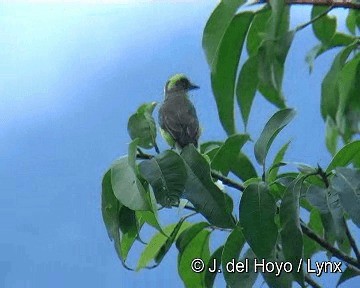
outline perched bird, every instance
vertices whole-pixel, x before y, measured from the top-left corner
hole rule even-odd
[[[191,83],[184,74],[176,74],[167,81],[164,89],[165,99],[159,110],[159,122],[161,134],[171,147],[183,148],[187,145],[191,143],[196,147],[197,147],[200,134],[199,122],[197,116],[195,108],[189,99],[188,95],[188,91],[199,88],[199,87]]]

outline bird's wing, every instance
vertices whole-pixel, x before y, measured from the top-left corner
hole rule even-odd
[[[180,101],[179,97],[179,100],[174,102],[166,101],[161,107],[159,111],[159,123],[161,128],[168,132],[175,141],[182,147],[192,142],[196,147],[199,136],[199,124],[195,109],[191,102],[187,99]]]

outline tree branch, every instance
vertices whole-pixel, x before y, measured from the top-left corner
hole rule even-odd
[[[316,288],[321,288],[321,286],[316,282],[307,274],[305,274],[305,280],[311,287]]]
[[[219,173],[212,170],[211,172],[211,176],[216,179],[221,181],[224,184],[228,186],[236,189],[240,191],[244,191],[245,189],[245,187],[239,183],[234,181],[231,179],[227,177],[220,174]]]
[[[343,8],[360,9],[360,3],[356,3],[348,0],[337,1],[331,0],[285,0],[286,5],[302,5],[323,6],[332,6],[338,8]],[[269,2],[270,1],[265,1],[259,0],[258,3],[261,4],[265,2]]]
[[[344,221],[345,225],[346,233],[346,235],[352,248],[354,252],[358,262],[360,262],[360,253],[355,241],[355,240],[351,234],[351,233],[346,222],[347,221]]]
[[[303,233],[307,235],[308,237],[316,242],[321,246],[330,252],[336,257],[339,259],[344,261],[360,269],[360,263],[356,259],[349,256],[345,254],[341,251],[334,247],[329,243],[319,236],[302,222],[300,222]]]
[[[146,160],[150,159],[154,157],[155,156],[144,153],[140,148],[137,148],[137,153],[136,158],[138,159],[142,159]]]

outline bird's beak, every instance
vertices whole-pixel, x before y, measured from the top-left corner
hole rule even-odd
[[[201,88],[200,87],[191,83],[189,89],[189,90],[193,90]]]

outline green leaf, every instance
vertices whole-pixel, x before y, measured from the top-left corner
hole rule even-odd
[[[234,226],[234,219],[227,209],[224,192],[219,189],[217,185],[214,184],[210,174],[210,166],[206,160],[196,149],[193,145],[187,145],[182,151],[181,155],[185,163],[188,174],[187,180],[183,197],[191,202],[197,211],[201,213],[209,222],[209,223],[218,227],[226,228],[230,228]]]
[[[196,236],[198,234],[203,230],[208,227],[209,227],[209,224],[205,222],[201,222],[194,224],[189,227],[182,232],[177,239],[176,244],[176,246],[179,251],[179,252],[183,252],[187,246]]]
[[[111,170],[108,170],[104,176],[102,182],[102,195],[101,204],[103,220],[107,230],[110,240],[114,242],[114,246],[118,256],[124,268],[131,270],[125,263],[125,259],[127,255],[126,251],[130,250],[133,240],[131,245],[126,245],[129,241],[125,241],[125,249],[122,247],[120,231],[120,224],[119,213],[121,208],[123,207],[116,198],[113,191],[111,183]]]
[[[143,251],[138,261],[136,271],[138,271],[145,267],[149,264],[151,260],[158,258],[159,262],[161,261],[163,256],[158,255],[162,253],[161,251],[162,247],[167,246],[165,245],[171,241],[167,240],[172,237],[175,237],[181,233],[184,230],[190,226],[190,223],[185,222],[181,224],[171,224],[164,228],[165,235],[160,232],[156,233],[152,238]],[[172,234],[175,229],[177,229],[175,236]],[[176,239],[171,239],[173,242]],[[165,236],[169,234],[171,236]]]
[[[256,93],[259,80],[258,77],[258,58],[256,54],[247,59],[243,65],[240,71],[236,87],[237,102],[239,106],[244,123],[245,129],[246,129],[251,109],[252,103]]]
[[[294,278],[303,288],[304,286],[304,271],[302,266],[298,267],[303,258],[303,235],[300,223],[299,213],[300,207],[299,208],[300,191],[302,183],[302,179],[295,179],[287,188],[284,194],[280,208],[280,220],[281,228],[280,232],[283,251],[286,261],[290,262],[294,268],[292,271]]]
[[[129,157],[124,157],[115,161],[111,168],[111,178],[112,188],[117,199],[124,205],[133,210],[148,210],[149,206],[146,198],[146,194],[145,190],[140,181],[137,177],[134,171],[129,162]]]
[[[265,31],[267,30],[269,20],[271,16],[271,9],[268,8],[271,7],[267,5],[263,7],[263,8],[256,12],[256,13],[249,29],[246,43],[247,47],[247,51],[249,55],[249,57],[256,55],[258,53],[258,49],[260,46],[266,35]]]
[[[112,188],[116,197],[120,202],[122,204],[132,210],[149,210],[150,208],[147,199],[146,191],[141,182],[138,178],[138,173],[135,161],[136,161],[136,152],[137,146],[139,139],[137,138],[129,144],[128,155],[127,157],[125,156],[117,160],[112,164],[111,169],[111,180]]]
[[[269,256],[275,245],[278,234],[277,227],[274,221],[276,211],[276,207],[274,199],[270,194],[268,188],[264,182],[250,184],[244,191],[240,202],[239,215],[241,225],[243,228],[243,233],[247,241],[257,257],[260,258],[265,258]]]
[[[332,187],[338,192],[339,199],[342,206],[349,215],[355,224],[360,228],[360,171],[348,168],[337,168],[335,176],[332,178],[331,183]]]
[[[306,55],[305,60],[306,62],[309,66],[309,73],[311,73],[313,69],[315,59],[327,50],[327,46],[323,44],[318,44],[316,45],[310,49]]]
[[[335,16],[324,15],[316,21],[312,22],[312,27],[315,35],[320,41],[326,44],[330,42],[336,31],[336,27],[337,25]],[[325,11],[329,9],[327,6],[313,6],[311,16],[312,20],[313,19],[320,14],[324,13]]]
[[[230,165],[230,171],[233,173],[243,181],[246,181],[252,178],[256,178],[257,177],[257,173],[252,163],[248,157],[244,154],[240,152],[231,162]]]
[[[110,240],[114,240],[115,247],[120,246],[120,233],[119,212],[121,205],[116,198],[112,189],[111,180],[111,172],[109,169],[104,176],[102,182],[102,212],[103,220],[107,230]],[[122,257],[119,259],[123,260]],[[121,254],[118,255],[121,256]]]
[[[355,141],[346,145],[339,151],[336,154],[329,165],[326,170],[326,172],[329,172],[337,167],[344,167],[350,164],[351,163],[360,163],[360,141]]]
[[[120,229],[119,220],[119,212],[121,205],[114,195],[111,184],[111,172],[109,169],[104,176],[102,182],[102,214],[105,226],[106,226],[108,234],[110,240],[114,240],[119,233],[119,227]]]
[[[325,238],[329,243],[334,244],[335,237],[339,243],[343,242],[345,238],[345,230],[342,207],[340,205],[338,194],[336,190],[332,189],[327,189],[323,188],[313,185],[308,188],[306,195],[307,200],[315,207],[319,210],[325,232]]]
[[[207,141],[209,142],[204,142],[200,144],[200,152],[203,154],[207,154],[213,150],[218,148],[223,145],[223,142],[219,141]]]
[[[197,258],[203,260],[204,264],[208,263],[210,256],[209,245],[209,241],[210,231],[206,230],[202,230],[201,232],[196,235],[183,251],[178,254],[178,271],[181,278],[184,283],[185,287],[193,288],[194,287],[205,287],[205,281],[204,277],[205,273],[196,273],[191,269],[193,260]]]
[[[242,147],[250,138],[248,134],[235,134],[229,137],[228,137],[224,144],[220,147],[211,163],[211,167],[213,170],[220,171],[223,175],[227,175],[231,169],[230,168],[233,161],[239,153]]]
[[[324,231],[321,219],[321,215],[319,211],[315,209],[312,209],[310,213],[310,219],[308,225],[308,227],[312,229],[314,231],[321,237],[323,237],[323,233]],[[309,259],[317,252],[323,250],[323,249],[318,243],[311,239],[306,235],[304,234],[303,240],[304,246],[304,257],[305,259]]]
[[[273,37],[275,37],[286,34],[288,31],[290,14],[289,16],[290,11],[289,7],[286,5],[284,1],[278,0],[271,0],[269,1],[271,8],[272,12],[270,20],[268,24],[268,30],[269,34]]]
[[[157,206],[155,197],[153,191],[150,189],[147,196],[147,200],[151,209],[150,211],[136,211],[137,218],[142,220],[163,234],[166,235],[162,229],[158,219]]]
[[[258,274],[255,270],[255,257],[256,257],[252,250],[249,248],[241,259],[242,262],[248,261],[249,265],[249,268],[248,272],[240,273],[235,273],[237,274],[237,278],[236,283],[238,284],[234,287],[248,288],[250,288],[254,287],[254,285],[258,276]]]
[[[221,264],[221,259],[224,247],[225,246],[220,246],[219,248],[215,250],[215,251],[211,256],[206,266],[207,267],[211,267],[211,269],[206,269],[205,272],[205,286],[203,287],[211,288],[209,287],[213,287],[214,281],[217,274],[220,266]],[[209,272],[212,271],[212,267],[214,267],[214,263],[216,263],[215,269],[216,268],[215,272]]]
[[[339,104],[336,115],[336,122],[338,123],[339,131],[343,136],[344,142],[354,134],[360,133],[360,106],[358,98],[358,93],[360,89],[360,84],[358,80],[360,76],[360,54],[346,63],[339,74],[338,80],[339,96]]]
[[[284,97],[282,93],[282,84],[285,60],[293,39],[295,31],[288,31],[289,27],[289,8],[284,1],[278,0],[270,0],[271,14],[269,21],[266,23],[267,27],[261,45],[258,49],[258,64],[259,90],[264,97],[270,102],[280,108],[284,108],[285,106]]]
[[[169,236],[166,241],[161,247],[156,255],[154,259],[156,264],[160,264],[167,252],[169,251],[177,236],[180,235],[179,233],[189,227],[191,224],[187,222],[183,223],[186,219],[184,216],[176,225],[174,229]]]
[[[283,271],[278,275],[276,277],[276,273],[275,271],[271,273],[268,272],[262,273],[264,279],[270,288],[279,288],[277,287],[286,288],[291,288],[293,279],[292,275],[294,274],[290,273],[286,273]],[[278,266],[285,262],[286,261],[283,254],[283,250],[281,248],[281,242],[277,241],[276,246],[274,253],[272,253],[271,257],[266,259],[266,262],[270,262],[274,263],[276,262]],[[258,260],[261,261],[262,259]]]
[[[227,134],[230,135],[236,133],[234,109],[234,94],[236,75],[239,61],[244,41],[250,24],[254,14],[253,12],[247,11],[238,14],[234,17],[227,29],[222,39],[216,56],[213,62],[211,72],[211,80],[212,88],[215,98],[218,110],[218,114],[222,125]]]
[[[315,168],[307,164],[298,162],[293,162],[293,163],[296,167],[301,173],[306,175],[318,173],[318,168]]]
[[[354,277],[360,276],[360,273],[354,270],[347,267],[346,269],[341,275],[337,283],[336,287],[337,287],[341,284],[350,279]]]
[[[126,261],[127,256],[136,238],[138,237],[139,233],[139,226],[141,226],[138,222],[137,217],[136,219],[135,211],[131,210],[125,206],[121,206],[118,217],[119,217],[119,227],[121,231],[121,252],[122,258]]]
[[[335,123],[331,117],[327,116],[326,121],[326,134],[325,138],[326,142],[326,146],[328,150],[332,155],[333,157],[336,153],[337,149],[338,135],[338,131]]]
[[[290,141],[288,142],[282,146],[276,155],[274,159],[273,163],[270,168],[268,173],[268,177],[267,178],[269,183],[273,182],[276,179],[278,172],[280,166],[283,166],[281,162],[283,161],[283,158],[290,144]]]
[[[315,59],[327,51],[328,51],[334,48],[343,46],[347,46],[351,44],[355,41],[356,41],[356,38],[349,35],[338,32],[337,31],[331,39],[330,42],[326,44],[322,43],[315,45],[307,54],[305,59],[309,66],[309,69],[310,73],[312,72]]]
[[[346,19],[346,25],[348,29],[351,33],[351,34],[355,35],[356,33],[356,25],[357,17],[360,17],[359,15],[360,15],[358,11],[354,9],[349,9],[349,11],[348,15]]]
[[[139,165],[139,169],[142,176],[149,182],[153,189],[157,202],[163,206],[170,207],[174,204],[178,204],[183,192],[185,185],[187,173],[183,160],[178,154],[171,150],[167,150],[162,153],[148,160],[142,161]]]
[[[338,78],[341,70],[343,67],[348,57],[352,50],[356,47],[354,43],[342,49],[337,55],[334,60],[330,69],[324,78],[322,82],[321,91],[321,113],[324,120],[329,116],[335,120],[339,102]]]
[[[270,147],[273,141],[279,132],[292,120],[295,115],[295,110],[287,108],[282,110],[277,111],[269,120],[266,124],[259,138],[256,142],[254,147],[255,157],[258,163],[264,166],[266,157]]]
[[[143,104],[138,108],[137,112],[130,117],[128,123],[128,132],[132,140],[137,139],[138,137],[139,141],[138,145],[146,149],[149,149],[155,146],[156,136],[156,125],[154,119],[152,115],[154,109],[157,104],[155,101],[151,103]]]
[[[310,203],[312,205],[319,210],[320,213],[325,213],[329,212],[329,209],[327,201],[327,190],[324,188],[318,186],[312,185],[310,185],[308,189],[306,194],[306,198]]]
[[[327,197],[327,201],[328,205],[334,224],[337,239],[337,243],[341,245],[344,241],[346,237],[346,232],[343,208],[342,207],[340,201],[338,192],[330,186],[328,190]]]
[[[258,60],[259,65],[258,69],[259,85],[259,90],[264,97],[271,103],[275,105],[279,108],[284,108],[285,106],[284,97],[282,93],[282,83],[284,70],[284,66],[288,51],[289,51],[295,32],[294,31],[290,31],[285,34],[280,36],[274,40],[269,39],[265,40],[259,49]]]
[[[246,2],[243,0],[228,0],[226,1],[221,1],[212,13],[207,22],[203,34],[202,45],[205,53],[207,62],[211,69],[213,66],[213,62],[214,62],[220,48],[221,43],[224,36],[239,7]]]
[[[237,284],[238,276],[238,272],[236,272],[235,267],[240,255],[240,253],[245,243],[245,239],[243,235],[239,226],[236,226],[230,234],[227,239],[225,243],[224,248],[221,259],[222,267],[222,272],[223,270],[225,280],[228,287],[241,287]],[[234,265],[228,264],[228,263],[233,261]],[[233,269],[233,271],[230,270]]]

